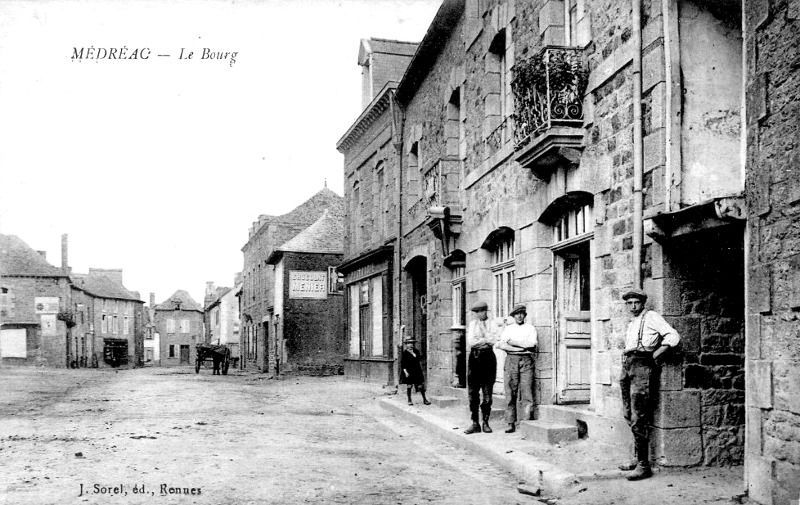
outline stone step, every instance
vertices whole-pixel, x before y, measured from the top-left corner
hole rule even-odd
[[[577,426],[573,425],[557,423],[539,420],[533,421],[523,421],[519,423],[519,431],[529,440],[542,443],[553,444],[578,440],[578,431]]]
[[[449,407],[458,405],[463,404],[463,399],[451,396],[429,396],[428,398],[432,404],[438,407]]]

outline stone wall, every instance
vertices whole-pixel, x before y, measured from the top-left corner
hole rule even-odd
[[[800,493],[800,348],[798,344],[800,297],[800,169],[798,128],[800,73],[795,63],[800,45],[800,3],[795,0],[745,0],[745,28],[747,120],[747,181],[746,190],[749,236],[746,372],[747,376],[746,413],[747,425],[745,478],[751,500],[764,504],[796,504]]]
[[[290,270],[309,271],[327,271],[328,266],[338,266],[341,262],[341,255],[335,254],[285,253],[283,260],[284,264],[284,276],[283,334],[285,349],[288,360],[282,366],[283,371],[315,375],[337,375],[343,373],[343,361],[347,351],[343,319],[344,312],[343,295],[329,293],[325,299],[289,299],[289,274]]]

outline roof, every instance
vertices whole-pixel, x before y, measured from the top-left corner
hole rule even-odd
[[[344,248],[343,244],[344,226],[342,217],[331,213],[326,209],[317,221],[288,241],[275,249],[266,262],[273,265],[283,253],[290,252],[326,254],[343,254]]]
[[[404,105],[408,104],[434,64],[438,56],[445,46],[452,33],[453,29],[464,10],[464,0],[443,0],[441,5],[418,48],[407,68],[398,86],[396,93],[397,100]]]
[[[33,249],[25,242],[15,235],[6,235],[0,234],[0,275],[5,276],[50,277],[68,277],[61,269],[50,264],[40,253]]]
[[[233,288],[227,287],[216,287],[211,299],[206,303],[206,309],[207,309],[216,304],[220,302],[220,300]]]
[[[96,297],[135,301],[144,303],[137,294],[129,291],[123,286],[117,283],[110,278],[106,276],[98,274],[72,274],[71,279],[74,287]]]
[[[196,301],[195,302],[186,290],[178,290],[169,297],[168,299],[154,307],[155,310],[183,310],[187,311],[191,310],[200,312],[204,312],[202,308]]]
[[[268,216],[264,215],[260,216],[255,229],[251,229],[251,233],[247,241],[241,250],[244,251],[259,233],[263,229],[272,224],[284,224],[303,225],[308,226],[318,219],[323,209],[328,209],[330,213],[339,216],[344,216],[344,198],[326,187],[325,187],[303,203],[288,213],[278,216]]]
[[[306,222],[310,221],[310,217],[309,212],[313,213],[315,218],[318,214],[318,209],[323,207],[329,210],[333,215],[344,216],[344,198],[326,187],[325,187],[305,202],[288,213],[284,214],[273,219],[275,221],[289,223],[302,222]]]

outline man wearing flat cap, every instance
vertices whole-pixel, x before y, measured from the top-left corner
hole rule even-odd
[[[624,293],[622,297],[633,319],[629,324],[626,331],[620,382],[625,420],[631,428],[634,439],[635,461],[620,465],[621,470],[634,470],[627,476],[627,480],[640,480],[652,476],[649,454],[649,427],[655,407],[657,392],[651,389],[657,378],[664,352],[678,344],[680,340],[678,333],[656,312],[644,309],[648,294],[639,289],[632,289]]]
[[[505,393],[507,401],[506,414],[506,420],[508,427],[505,432],[514,433],[517,420],[517,400],[520,396],[523,403],[523,420],[530,420],[533,408],[534,352],[538,343],[536,330],[532,325],[524,323],[527,313],[524,305],[519,304],[514,307],[510,314],[514,318],[515,324],[511,324],[505,327],[495,347],[507,352],[504,367]]]
[[[488,305],[484,302],[478,302],[470,309],[475,315],[475,319],[469,323],[466,334],[466,345],[468,354],[467,367],[467,385],[472,425],[463,432],[469,434],[484,432],[491,433],[492,431],[489,425],[489,419],[491,411],[493,388],[496,376],[496,358],[493,350],[493,346],[497,339],[497,330],[487,325],[488,315]],[[483,426],[479,425],[479,409],[482,414]],[[483,397],[481,402],[481,392]]]

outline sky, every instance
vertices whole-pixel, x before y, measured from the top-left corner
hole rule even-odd
[[[326,186],[343,196],[343,157],[334,146],[361,112],[361,75],[357,57],[360,38],[372,37],[420,41],[442,0],[207,0],[155,1],[141,0],[19,1],[0,1],[0,233],[18,236],[34,249],[46,251],[50,264],[61,266],[61,234],[68,234],[69,264],[76,273],[87,273],[89,268],[122,268],[124,285],[147,302],[152,291],[158,304],[181,288],[202,304],[206,281],[232,287],[235,273],[242,269],[242,251],[250,227],[260,214],[284,215]],[[97,58],[100,48],[119,56],[124,47],[126,59]],[[206,49],[223,58],[202,58]],[[83,48],[83,59],[73,57]]]

